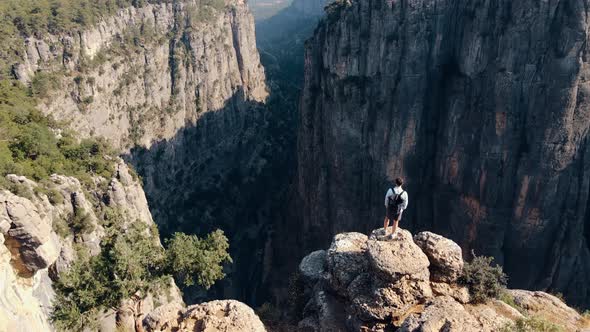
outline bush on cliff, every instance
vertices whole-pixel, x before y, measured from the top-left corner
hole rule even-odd
[[[224,262],[231,262],[232,260],[228,252],[229,244],[227,239],[221,230],[216,230],[202,239],[195,236],[182,233],[174,233],[172,239],[166,240],[167,247],[166,254],[166,259],[167,269],[174,275],[176,280],[187,286],[197,284],[206,288],[210,288],[217,280],[222,279],[225,275],[222,268]]]
[[[473,302],[480,303],[493,298],[498,298],[506,287],[507,281],[507,276],[503,271],[502,267],[498,265],[492,265],[493,259],[492,257],[477,256],[474,255],[472,262],[466,262],[463,269],[463,273],[459,281],[463,284],[468,287]]]
[[[117,213],[110,213],[106,222],[106,234],[102,241],[100,254],[90,257],[80,257],[67,272],[62,273],[54,285],[56,293],[51,318],[58,329],[79,331],[96,324],[98,315],[106,310],[119,308],[123,300],[132,299],[139,302],[150,292],[156,292],[164,286],[171,276],[186,285],[195,282],[186,275],[196,275],[196,283],[207,289],[217,280],[223,278],[222,264],[231,260],[227,250],[229,245],[222,231],[215,231],[204,239],[178,233],[170,240],[168,249],[162,248],[157,239],[157,235],[142,222],[137,221],[128,226],[125,230],[120,227],[122,223]]]
[[[529,317],[527,318],[522,318],[517,320],[513,323],[509,323],[504,326],[499,332],[564,332],[563,328],[544,319],[540,317]]]
[[[98,175],[110,178],[114,172],[113,152],[103,140],[87,139],[78,141],[73,133],[61,129],[59,124],[43,114],[35,108],[36,100],[30,94],[25,87],[16,82],[7,80],[0,80],[0,186],[5,188],[9,185],[3,180],[6,175],[12,173],[25,176],[36,181],[44,180],[54,173],[77,177],[84,182],[90,182],[90,176]]]

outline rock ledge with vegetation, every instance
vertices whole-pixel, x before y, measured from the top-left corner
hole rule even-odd
[[[299,266],[304,306],[298,328],[302,331],[402,331],[406,332],[453,331],[585,331],[590,328],[590,318],[569,307],[555,296],[540,291],[511,290],[504,288],[506,278],[500,267],[490,265],[491,260],[484,257],[475,257],[472,262],[464,262],[462,250],[455,242],[431,232],[421,232],[413,237],[408,231],[400,229],[393,240],[385,237],[381,228],[367,236],[359,233],[343,233],[335,236],[329,249],[316,251],[304,258]]]

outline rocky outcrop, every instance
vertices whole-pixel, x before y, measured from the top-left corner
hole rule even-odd
[[[0,190],[0,285],[0,331],[53,331],[49,318],[53,299],[55,295],[52,287],[53,281],[77,259],[80,249],[92,254],[100,252],[100,241],[105,231],[99,221],[104,209],[113,209],[119,211],[125,223],[139,220],[153,227],[153,223],[144,193],[139,182],[131,176],[129,168],[119,159],[116,166],[115,176],[109,180],[96,176],[92,181],[97,184],[95,190],[89,190],[77,178],[55,175],[42,185],[20,176],[8,175],[7,179],[14,191]],[[162,294],[150,294],[145,300],[143,310],[148,313],[165,305],[183,305],[182,298],[174,282],[163,288]],[[100,323],[103,331],[115,330],[115,316],[112,312],[104,315]],[[132,315],[128,327],[134,327]],[[71,225],[71,220],[77,220],[79,224]]]
[[[428,257],[428,258],[432,264],[433,273],[431,277],[434,280],[445,282],[456,282],[462,272],[464,263],[463,260],[461,248],[454,242],[439,235],[429,232],[421,232],[416,235],[413,240]]]
[[[460,247],[458,251],[460,262],[456,258],[457,243],[434,233],[424,232],[413,237],[408,231],[401,229],[393,239],[384,236],[383,228],[372,232],[369,237],[359,233],[343,233],[335,236],[327,256],[320,250],[304,258],[299,268],[306,290],[303,295],[307,301],[298,328],[303,331],[403,331],[407,332],[464,331],[498,331],[528,317],[536,317],[569,331],[580,331],[586,327],[581,315],[558,299],[546,293],[521,290],[508,290],[504,296],[510,304],[492,299],[485,303],[471,303],[467,288],[458,283],[456,265],[463,265]],[[331,263],[330,252],[338,258],[339,265]],[[342,279],[352,281],[343,284]]]
[[[183,310],[179,310],[175,307],[166,309],[166,313],[160,312],[156,312],[147,316],[144,320],[144,325],[147,325],[148,331],[212,331],[239,332],[244,331],[261,332],[265,332],[266,330],[263,324],[251,308],[240,302],[233,300],[218,300],[191,306]]]
[[[590,298],[590,265],[588,203],[589,186],[588,131],[590,124],[588,97],[588,0],[573,0],[554,2],[516,1],[361,1],[335,1],[307,45],[305,79],[301,108],[298,143],[298,184],[303,216],[301,233],[305,236],[306,250],[316,250],[318,243],[329,244],[331,234],[353,230],[367,233],[383,216],[382,196],[397,176],[404,176],[411,199],[402,224],[414,230],[430,229],[456,240],[466,253],[494,256],[510,276],[511,287],[559,291],[575,305],[587,305]]]

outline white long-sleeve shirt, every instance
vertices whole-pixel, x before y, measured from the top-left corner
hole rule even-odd
[[[408,204],[408,196],[407,192],[403,190],[404,189],[400,186],[399,186],[394,187],[392,191],[391,187],[387,192],[385,198],[385,206],[387,209],[389,201],[389,197],[402,193],[401,196],[403,202],[400,207],[400,213],[407,208]]]

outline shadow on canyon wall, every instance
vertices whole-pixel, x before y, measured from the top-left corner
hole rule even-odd
[[[280,93],[274,94],[265,104],[245,100],[243,91],[238,91],[221,109],[207,112],[193,125],[188,126],[178,132],[174,138],[156,143],[149,148],[134,148],[126,159],[135,166],[144,183],[144,187],[154,219],[159,227],[163,239],[178,231],[201,236],[215,229],[222,229],[229,238],[231,255],[234,261],[227,269],[227,278],[218,284],[207,294],[197,289],[185,289],[185,300],[190,303],[209,298],[236,298],[255,307],[280,296],[275,293],[286,286],[287,278],[283,278],[301,257],[288,253],[298,246],[297,232],[288,230],[293,226],[287,221],[295,220],[294,195],[291,184],[294,176],[296,162],[295,143],[295,110],[282,100]]]

